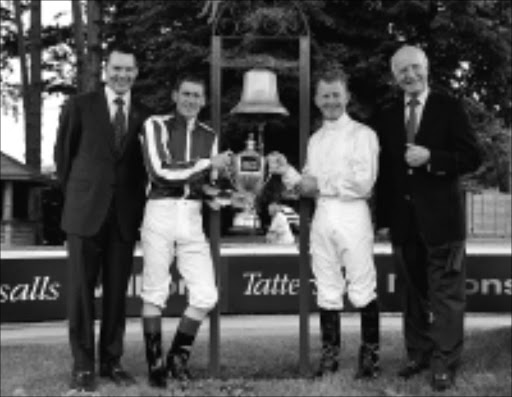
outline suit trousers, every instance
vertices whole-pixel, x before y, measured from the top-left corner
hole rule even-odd
[[[95,291],[101,274],[101,287],[102,292],[101,317],[99,348],[100,363],[115,363],[119,361],[123,351],[123,342],[125,330],[126,308],[126,294],[128,281],[132,272],[134,245],[136,241],[125,241],[121,236],[114,206],[111,207],[105,221],[97,234],[90,236],[68,235],[67,247],[68,251],[68,305],[69,337],[73,359],[73,371],[79,371],[86,370],[93,371],[95,360],[95,332],[94,328],[95,312]]]
[[[464,242],[454,242],[433,246],[427,243],[423,238],[415,217],[413,204],[410,202],[410,221],[408,237],[402,244],[392,246],[402,295],[405,345],[409,359],[425,363],[429,361],[434,368],[453,369],[458,365],[463,347],[464,331],[464,317],[466,301],[465,284]]]

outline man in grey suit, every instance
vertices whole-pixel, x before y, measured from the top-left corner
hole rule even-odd
[[[402,378],[409,378],[430,367],[432,388],[438,392],[452,387],[463,347],[463,326],[465,306],[465,267],[464,260],[466,231],[464,205],[460,183],[460,177],[477,169],[482,161],[476,138],[462,104],[458,100],[430,89],[428,82],[428,58],[419,47],[403,46],[392,57],[391,66],[396,82],[403,92],[402,96],[378,115],[375,127],[381,143],[380,172],[377,183],[377,229],[389,228],[398,275],[403,279],[404,332],[408,361],[398,374]]]
[[[95,375],[94,292],[100,272],[102,277],[102,318],[99,343],[100,376],[110,379],[117,384],[130,385],[135,381],[121,365],[125,327],[125,313],[127,284],[132,271],[134,245],[137,238],[145,200],[146,173],[144,168],[139,135],[144,121],[149,113],[130,93],[138,71],[134,53],[130,48],[114,47],[109,50],[105,69],[106,85],[99,90],[78,95],[70,99],[64,108],[60,119],[54,153],[58,178],[64,193],[64,204],[61,225],[67,236],[69,278],[67,287],[68,303],[69,335],[73,361],[71,389],[80,392],[93,392],[96,388]]]

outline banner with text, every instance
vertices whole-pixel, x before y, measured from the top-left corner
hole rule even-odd
[[[221,312],[227,314],[248,314],[299,313],[299,255],[268,254],[264,255],[230,255],[222,256],[220,270],[220,298]],[[2,257],[0,294],[1,312],[1,322],[24,322],[58,320],[66,319],[67,276],[65,255],[58,255],[54,257]],[[481,255],[473,254],[467,257],[467,276],[466,287],[468,299],[467,310],[475,312],[510,312],[512,288],[510,254]],[[379,299],[382,312],[393,312],[400,311],[399,287],[391,256],[386,254],[376,254]],[[186,285],[178,275],[176,266],[171,266],[172,281],[170,285],[168,304],[164,313],[167,317],[181,314],[186,305]],[[142,257],[135,255],[133,273],[127,291],[127,315],[134,318],[140,315],[141,301],[139,295],[141,288]],[[315,280],[310,276],[310,311],[317,311]],[[96,288],[96,316],[101,317],[101,285]],[[347,300],[346,310],[354,310]]]

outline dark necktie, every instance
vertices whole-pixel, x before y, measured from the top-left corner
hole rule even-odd
[[[417,97],[411,97],[407,103],[408,109],[408,116],[406,124],[407,138],[407,143],[413,143],[417,130],[418,126],[417,107],[420,103]]]
[[[114,101],[117,107],[114,117],[114,122],[115,140],[116,150],[119,152],[121,148],[123,138],[125,134],[126,130],[126,120],[123,107],[125,101],[121,97],[117,97]]]

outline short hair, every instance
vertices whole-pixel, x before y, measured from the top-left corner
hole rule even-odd
[[[394,75],[395,73],[395,65],[397,58],[405,52],[413,52],[417,53],[420,57],[420,59],[426,64],[424,65],[428,67],[428,59],[426,55],[426,54],[422,48],[418,46],[408,45],[403,45],[395,52],[391,58],[390,63],[391,69]]]
[[[106,50],[106,56],[105,61],[108,62],[112,53],[116,52],[124,54],[132,55],[135,60],[136,65],[137,63],[137,57],[138,59],[137,53],[134,47],[129,44],[125,43],[118,43],[114,42],[114,43],[109,44]]]
[[[345,71],[339,67],[334,67],[336,68],[331,68],[322,70],[318,72],[314,78],[314,86],[315,93],[318,88],[319,83],[322,81],[327,83],[331,83],[336,81],[340,81],[345,87],[348,91],[349,77]]]
[[[188,82],[197,84],[202,86],[205,94],[206,95],[207,90],[207,86],[206,81],[203,77],[197,74],[187,73],[181,75],[177,78],[173,87],[174,91],[178,92],[181,86],[184,82]]]

